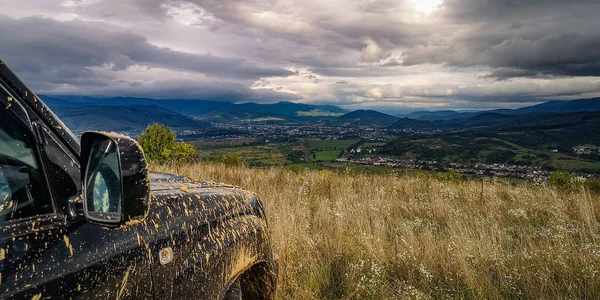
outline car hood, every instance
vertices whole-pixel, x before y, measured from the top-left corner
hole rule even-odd
[[[193,211],[197,214],[203,215],[210,214],[213,220],[240,214],[255,214],[265,219],[263,206],[255,194],[244,189],[230,185],[195,180],[190,178],[164,173],[150,173],[150,187],[153,203],[151,206],[153,210],[158,209],[164,205],[182,204],[186,211]]]
[[[180,193],[184,190],[192,188],[210,188],[218,186],[229,187],[233,186],[219,185],[212,183],[201,181],[194,180],[189,178],[172,174],[162,173],[150,173],[150,186],[151,192],[163,192],[171,190]]]

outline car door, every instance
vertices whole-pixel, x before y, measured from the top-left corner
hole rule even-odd
[[[59,170],[65,170],[65,166],[56,166],[57,158],[50,159],[48,155],[61,155],[60,150],[46,151],[51,143],[43,140],[47,138],[54,142],[52,129],[42,122],[28,106],[0,81],[0,298],[38,299],[47,298],[60,299],[77,298],[106,299],[149,298],[153,296],[149,263],[152,258],[145,245],[140,239],[135,227],[108,229],[86,222],[84,218],[75,216],[68,217],[66,210],[70,208],[67,197],[80,185],[71,181],[73,176],[64,176]],[[72,191],[65,193],[67,186]]]

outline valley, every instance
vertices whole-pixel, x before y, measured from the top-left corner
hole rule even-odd
[[[406,115],[395,116],[372,110],[348,111],[335,106],[302,104],[287,102],[269,104],[218,102],[219,101],[133,98],[100,98],[43,96],[55,111],[76,134],[95,129],[120,132],[136,137],[150,124],[157,122],[172,128],[177,134],[178,139],[192,143],[197,148],[199,160],[211,160],[225,154],[236,155],[250,167],[287,166],[291,168],[327,169],[361,168],[368,171],[412,169],[434,171],[456,170],[464,174],[527,178],[545,178],[549,172],[566,171],[593,177],[600,173],[600,152],[576,149],[596,149],[600,142],[600,99],[588,99],[569,101],[553,101],[521,109],[472,112],[440,111],[419,111]]]

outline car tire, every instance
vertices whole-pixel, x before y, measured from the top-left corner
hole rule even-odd
[[[242,298],[242,290],[239,278],[231,284],[225,295],[223,299],[226,300],[241,300]]]

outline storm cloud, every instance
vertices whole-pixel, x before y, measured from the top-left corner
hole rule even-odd
[[[39,92],[63,94],[142,96],[168,98],[197,98],[239,102],[269,102],[288,100],[310,103],[330,103],[348,107],[469,108],[515,107],[555,99],[574,99],[600,96],[600,33],[599,2],[590,0],[569,1],[549,0],[333,0],[329,1],[255,0],[150,0],[111,1],[107,0],[29,1],[22,3],[0,0],[4,9],[0,18],[0,57]]]

